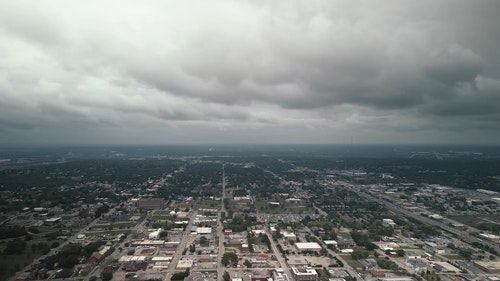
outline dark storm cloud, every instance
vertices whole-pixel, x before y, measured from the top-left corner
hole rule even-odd
[[[90,1],[84,5],[62,1],[33,3],[17,1],[0,5],[0,75],[1,127],[11,129],[20,128],[36,130],[45,127],[62,136],[70,128],[99,128],[98,135],[115,127],[117,135],[137,135],[136,130],[156,129],[166,126],[179,133],[176,137],[171,133],[163,137],[178,140],[191,133],[202,139],[218,139],[207,134],[224,134],[233,140],[255,138],[252,134],[277,142],[295,140],[307,142],[306,134],[314,142],[343,141],[338,136],[355,132],[366,135],[366,142],[382,140],[384,136],[397,141],[411,141],[418,131],[419,141],[436,142],[456,141],[458,135],[446,134],[436,136],[436,132],[460,132],[467,142],[494,142],[499,133],[495,125],[500,116],[500,59],[499,2],[437,1],[412,2],[386,1],[380,3],[349,1],[279,1],[266,2],[214,1],[206,4],[187,1],[165,3],[154,1],[145,6],[126,1],[101,3]],[[485,132],[476,140],[478,127]],[[156,140],[164,140],[158,134]]]

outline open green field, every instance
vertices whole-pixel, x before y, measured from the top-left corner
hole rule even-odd
[[[174,221],[175,219],[176,218],[170,215],[154,215],[148,220],[153,221]]]
[[[464,224],[472,226],[476,226],[481,223],[495,223],[500,224],[500,218],[497,216],[479,215],[477,216],[459,216],[451,217],[452,219],[461,223]]]
[[[468,225],[473,226],[477,224],[478,218],[474,216],[459,216],[455,217],[452,217],[452,219],[463,224],[464,224]]]
[[[219,209],[221,205],[221,204],[220,200],[203,199],[198,201],[194,204],[194,208],[198,210],[201,209]]]
[[[465,258],[463,256],[459,255],[448,254],[450,255],[441,255],[441,256],[451,260],[464,260]]]

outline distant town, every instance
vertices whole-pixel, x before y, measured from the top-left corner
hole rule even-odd
[[[0,149],[0,281],[63,280],[268,281],[441,281],[500,280],[500,147],[360,146],[340,146],[114,147]]]

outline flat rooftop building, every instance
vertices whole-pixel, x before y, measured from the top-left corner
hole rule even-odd
[[[165,200],[162,198],[140,198],[137,202],[137,206],[138,208],[147,209],[160,209],[164,208],[165,204]]]
[[[319,251],[322,249],[320,245],[318,243],[314,242],[298,242],[294,244],[299,251]]]
[[[312,281],[317,280],[318,276],[318,275],[315,269],[311,268],[300,268],[292,267],[291,269],[294,276],[295,280],[300,281]]]

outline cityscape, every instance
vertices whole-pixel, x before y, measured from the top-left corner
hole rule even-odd
[[[476,0],[365,1],[355,0],[209,0],[148,0],[144,1],[104,0],[2,0],[0,8],[0,281],[500,281],[500,0]]]
[[[2,217],[0,251],[2,280],[202,280],[212,281],[299,280],[341,281],[364,280],[393,281],[430,280],[495,280],[500,273],[500,203],[498,166],[500,154],[499,147],[445,146],[284,146],[67,147],[10,149],[2,151],[0,177]],[[483,179],[480,186],[469,184],[469,177],[478,177],[475,167],[480,167]],[[446,175],[447,183],[440,177],[422,177],[421,173]]]

